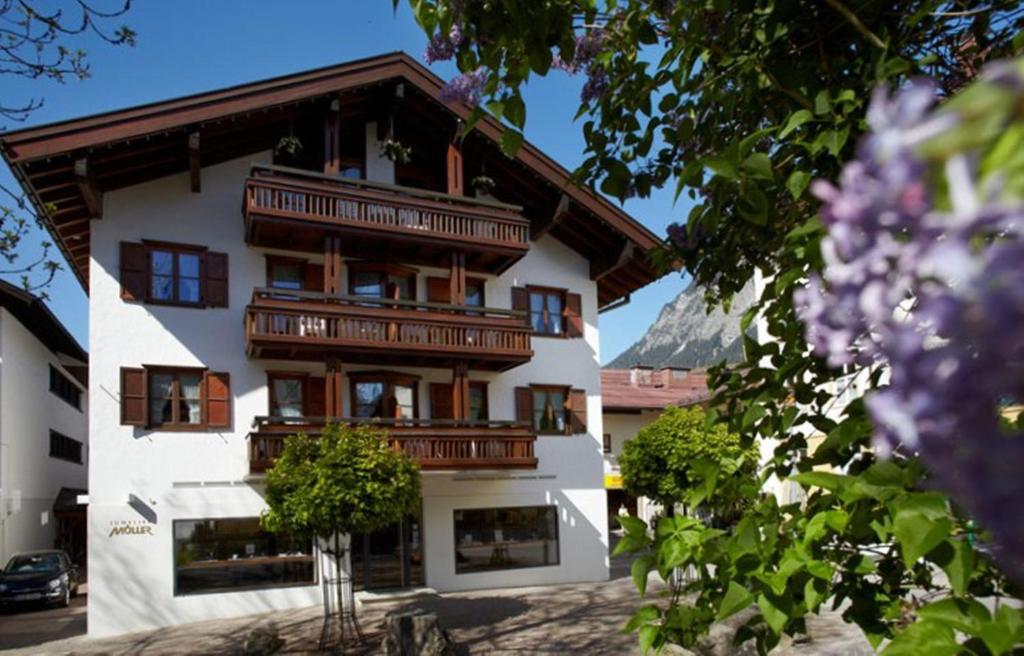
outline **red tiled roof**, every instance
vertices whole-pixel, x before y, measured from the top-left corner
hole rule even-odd
[[[685,406],[706,402],[710,397],[705,372],[666,368],[655,370],[648,368],[636,368],[632,369],[605,369],[601,371],[602,403],[604,410],[623,409],[637,410],[646,409],[662,409],[669,406]]]

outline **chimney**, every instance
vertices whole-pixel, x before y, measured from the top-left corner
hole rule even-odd
[[[634,364],[630,370],[630,384],[635,387],[641,386],[650,385],[653,372],[653,367],[648,365]]]
[[[681,388],[686,387],[690,384],[688,380],[689,376],[689,368],[684,367],[664,366],[659,369],[658,375],[660,386],[667,388]]]

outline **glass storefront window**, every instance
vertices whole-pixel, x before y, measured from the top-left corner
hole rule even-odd
[[[174,543],[175,595],[231,591],[312,584],[316,583],[315,562],[311,539],[299,539],[263,531],[257,518],[241,518],[197,520],[177,520],[173,521]]]
[[[537,506],[488,509],[455,510],[454,515],[455,537],[455,564],[456,574],[511,569],[559,565],[559,550],[557,506]]]

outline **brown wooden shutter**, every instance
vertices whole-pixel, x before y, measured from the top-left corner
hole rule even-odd
[[[517,387],[515,390],[516,419],[518,423],[533,426],[533,393],[531,388],[527,387]]]
[[[528,312],[529,310],[529,293],[526,287],[513,287],[511,291],[511,302],[513,310]]]
[[[231,427],[231,402],[230,377],[228,373],[222,372],[205,372],[203,380],[203,387],[202,391],[203,399],[204,424],[209,427]]]
[[[326,417],[326,379],[323,377],[308,377],[305,381],[303,392],[303,396],[304,414],[308,417]]]
[[[430,383],[431,419],[454,419],[453,388],[452,384],[442,383]]]
[[[581,294],[567,293],[565,306],[566,328],[566,333],[569,338],[583,337],[583,322],[581,306]]]
[[[324,292],[324,265],[306,263],[304,271],[304,289],[307,291]],[[314,415],[318,417],[323,415]]]
[[[587,433],[587,396],[585,390],[572,389],[569,396],[570,426],[571,434],[580,434]]]
[[[121,420],[121,425],[143,426],[147,425],[148,395],[148,389],[146,373],[143,368],[121,368],[120,372]]]
[[[147,282],[147,258],[145,245],[139,243],[121,242],[120,247],[120,271],[121,293],[122,299],[133,301],[142,301],[146,300]]]
[[[228,257],[226,253],[205,252],[204,259],[205,304],[210,307],[228,307]]]
[[[451,302],[450,285],[450,281],[448,278],[436,277],[427,277],[427,298],[428,302],[434,302],[447,304]]]

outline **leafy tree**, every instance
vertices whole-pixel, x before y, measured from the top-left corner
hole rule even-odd
[[[630,624],[644,647],[695,643],[711,624],[756,602],[760,611],[739,637],[756,638],[762,650],[805,628],[805,618],[829,600],[875,644],[898,635],[891,653],[911,653],[930,640],[947,654],[961,649],[953,631],[968,628],[1007,640],[967,640],[972,653],[1001,653],[1020,642],[1020,613],[1002,606],[996,614],[979,612],[978,597],[1020,596],[1020,590],[967,539],[966,514],[948,499],[913,453],[897,452],[884,461],[872,450],[872,424],[861,401],[831,410],[851,377],[868,378],[871,388],[882,385],[884,369],[858,364],[841,371],[809,351],[792,296],[809,275],[824,268],[819,246],[826,232],[808,185],[816,178],[835,179],[867,128],[867,106],[874,89],[925,75],[937,80],[944,95],[954,94],[975,76],[985,62],[1022,52],[1024,9],[1017,0],[709,0],[697,3],[668,0],[555,0],[539,3],[410,0],[417,21],[430,38],[427,60],[454,58],[462,74],[448,85],[445,96],[475,105],[474,119],[488,111],[510,126],[502,144],[508,153],[517,150],[528,113],[520,89],[534,75],[586,75],[579,112],[587,152],[576,178],[622,200],[665,187],[694,201],[689,214],[670,229],[661,260],[681,260],[711,303],[725,303],[760,272],[768,283],[755,306],[743,316],[743,331],[756,320],[772,339],[745,338],[746,361],[739,367],[711,370],[721,420],[747,444],[769,437],[778,445],[764,475],[795,478],[810,494],[805,506],[779,506],[773,496],[759,499],[735,529],[726,534],[684,517],[662,518],[653,537],[633,526],[620,548],[659,555],[642,566],[663,571],[692,563],[701,574],[690,599],[643,607]],[[824,442],[809,455],[807,435],[825,435]],[[923,599],[940,599],[941,607],[925,606]]]
[[[74,0],[71,9],[52,8],[51,4],[35,0],[0,0],[0,75],[63,83],[69,79],[85,80],[90,74],[86,50],[68,47],[67,40],[85,34],[91,34],[112,45],[135,45],[135,32],[125,25],[108,31],[103,25],[130,10],[131,0],[116,0],[112,9],[106,9],[86,0]],[[0,184],[0,191],[5,198],[0,204],[0,257],[8,266],[0,269],[0,275],[20,275],[24,289],[31,291],[44,289],[63,265],[49,256],[54,244],[43,240],[40,252],[25,262],[22,243],[33,225],[42,229],[41,222],[27,198],[19,191]],[[3,98],[0,102],[0,118],[21,123],[43,105],[43,99],[31,98],[19,103]]]
[[[268,507],[260,519],[266,530],[316,538],[329,545],[325,550],[334,560],[336,573],[345,572],[347,551],[342,536],[357,533],[369,533],[400,521],[414,509],[419,499],[418,467],[403,453],[395,451],[389,446],[386,434],[370,427],[333,423],[326,426],[321,436],[315,439],[303,434],[288,437],[282,455],[267,473],[265,497]],[[339,603],[342,637],[345,631],[345,613],[342,581],[340,575],[336,581],[336,592]]]
[[[725,521],[732,519],[736,512],[757,489],[756,472],[758,453],[753,445],[741,446],[738,435],[729,433],[723,424],[708,422],[704,411],[699,407],[682,408],[673,406],[666,409],[658,419],[641,429],[635,437],[624,444],[620,465],[626,489],[635,497],[643,496],[655,500],[670,514],[676,504],[685,504],[695,509],[706,509]]]

